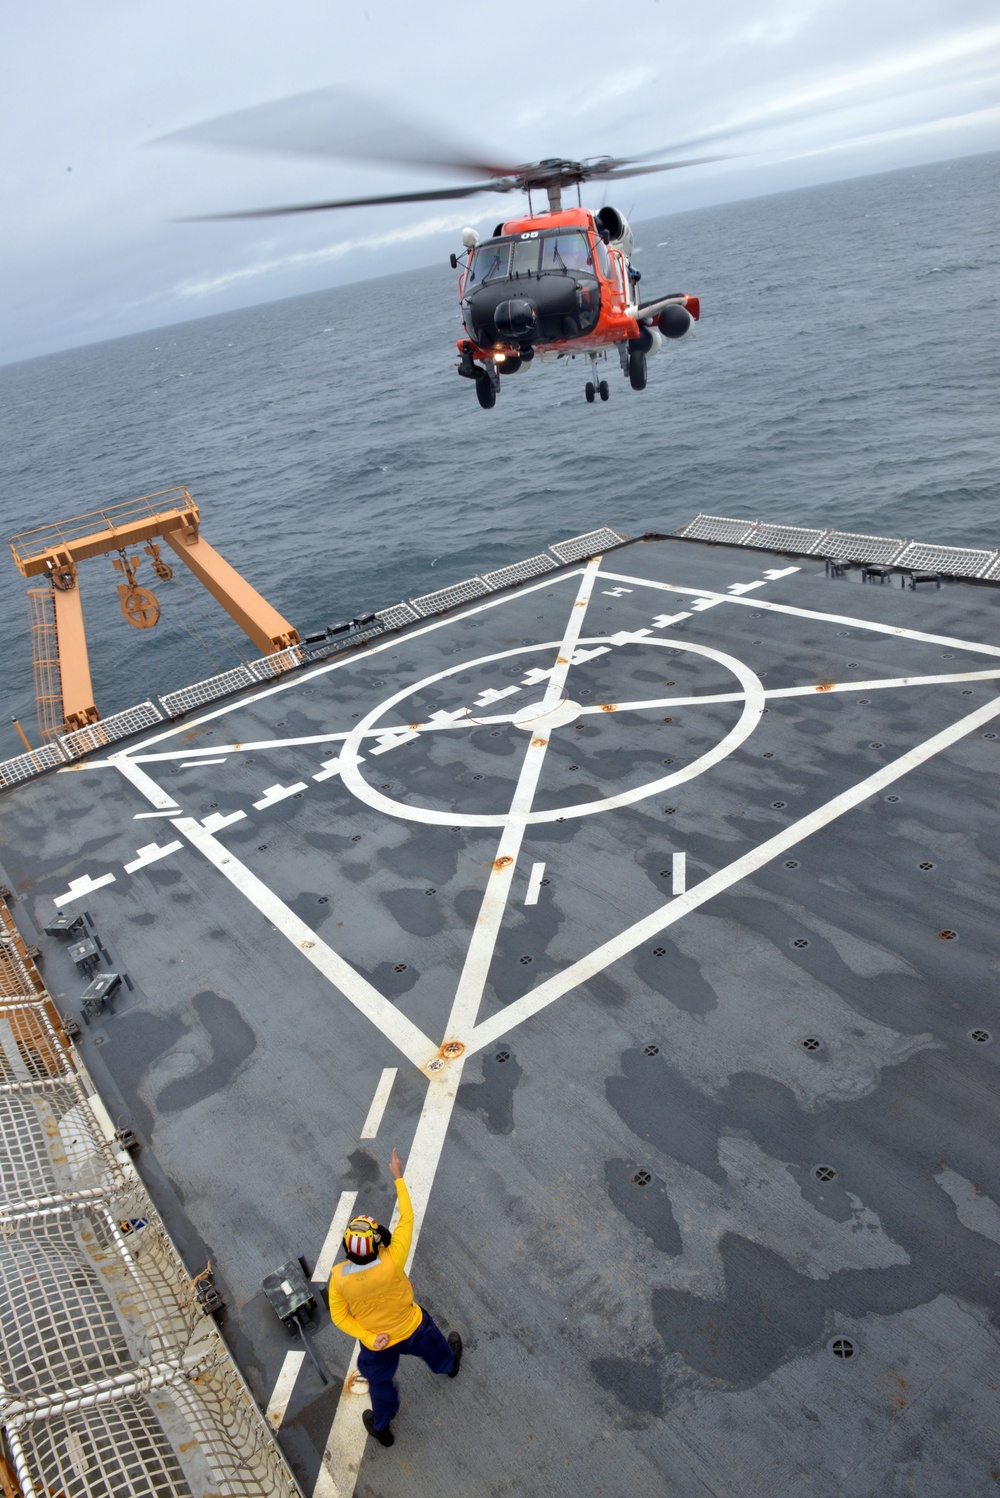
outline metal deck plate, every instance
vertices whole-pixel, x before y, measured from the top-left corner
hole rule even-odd
[[[957,582],[923,593],[826,578],[822,561],[670,539],[627,545],[281,680],[8,793],[2,858],[24,930],[86,907],[112,960],[135,984],[82,1037],[84,1057],[114,1116],[133,1125],[145,1145],[136,1162],[193,1268],[209,1254],[228,1308],[222,1327],[307,1492],[386,1498],[413,1494],[924,1495],[995,1493],[1000,1235],[995,938],[998,898],[995,783],[1000,757],[1000,593]],[[457,1382],[404,1362],[395,1448],[366,1447],[346,1337],[322,1322],[312,1341],[334,1381],[327,1391],[267,1307],[260,1280],[276,1264],[302,1253],[323,1282],[350,1214],[390,1212],[392,1144],[403,1156],[419,1224],[412,1274],[420,1301],[467,1345]],[[40,936],[49,987],[72,1016],[84,986],[59,939]]]

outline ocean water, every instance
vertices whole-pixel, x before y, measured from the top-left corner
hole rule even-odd
[[[526,367],[505,381],[495,410],[480,411],[472,384],[456,377],[454,341],[461,333],[454,276],[447,264],[193,322],[0,369],[0,502],[7,535],[173,485],[186,484],[201,507],[204,535],[303,632],[527,556],[550,542],[608,523],[627,534],[673,530],[699,511],[828,525],[937,542],[1000,546],[1000,238],[997,220],[1000,155],[987,155],[677,215],[637,225],[644,293],[697,291],[704,311],[697,337],[650,361],[647,391],[636,394],[610,364],[611,402],[586,405],[584,363]],[[256,652],[191,579],[155,586],[164,614],[154,631],[136,632],[121,617],[110,558],[86,563],[81,579],[96,699],[104,714],[223,669]],[[3,652],[0,757],[19,752],[12,713],[36,739],[25,584],[8,560],[0,593]]]

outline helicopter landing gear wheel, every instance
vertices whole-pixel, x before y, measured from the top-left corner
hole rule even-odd
[[[593,382],[588,381],[585,386],[585,398],[588,403],[594,403],[595,397],[595,386]]]
[[[637,347],[633,347],[629,349],[628,372],[630,384],[633,390],[640,391],[646,388],[647,378],[647,365],[646,356],[642,349]]]
[[[484,409],[490,409],[494,407],[496,402],[496,391],[492,382],[488,375],[484,373],[477,376],[476,381],[476,391],[479,404]]]
[[[610,390],[608,381],[603,379],[599,383],[598,390],[602,403],[608,401],[610,397]]]

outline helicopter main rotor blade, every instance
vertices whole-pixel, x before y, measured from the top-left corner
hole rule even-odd
[[[612,179],[620,179],[665,171],[697,166],[732,159],[731,154],[717,156],[710,156],[679,161],[645,165],[622,165],[616,164],[606,170],[597,170],[589,175],[590,180],[600,181]]]
[[[185,143],[244,150],[313,155],[436,168],[476,176],[508,176],[515,168],[448,138],[437,129],[338,84],[247,108],[164,135],[152,143]]]
[[[508,192],[516,188],[516,183],[495,180],[466,186],[302,204],[184,217],[177,222],[203,222],[227,220],[268,218],[374,205],[415,203],[462,199],[486,192]]]

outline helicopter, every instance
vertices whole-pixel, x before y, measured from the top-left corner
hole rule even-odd
[[[525,192],[529,212],[500,222],[486,240],[472,227],[462,230],[462,252],[450,254],[451,268],[459,271],[458,290],[464,334],[457,342],[457,374],[473,382],[480,407],[493,408],[503,380],[531,363],[582,356],[589,366],[584,392],[588,404],[610,399],[609,380],[600,376],[600,365],[616,356],[632,390],[646,389],[648,359],[669,344],[691,336],[702,312],[698,295],[673,291],[645,301],[639,296],[640,271],[632,264],[633,234],[625,214],[607,204],[595,211],[583,206],[580,185],[698,166],[725,159],[716,155],[650,163],[647,156],[550,159],[515,166],[445,140],[437,132],[338,86],[251,107],[161,137],[161,141],[350,158],[455,172],[481,179],[465,185],[201,215],[185,221],[268,218],[367,206],[455,200],[487,193]],[[563,192],[576,187],[577,206],[563,207]],[[532,194],[544,192],[548,206],[536,213]]]

